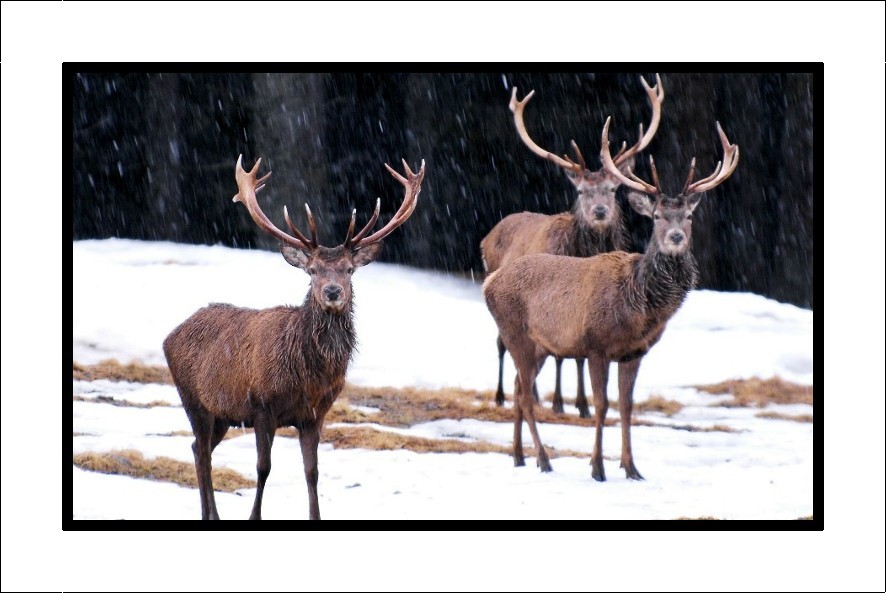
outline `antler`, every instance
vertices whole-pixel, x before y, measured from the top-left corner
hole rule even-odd
[[[644,149],[650,143],[656,132],[659,125],[661,112],[661,106],[665,96],[660,76],[656,73],[656,85],[651,88],[641,75],[641,81],[645,89],[652,106],[653,112],[648,131],[644,135],[642,122],[639,127],[639,141],[629,149],[626,148],[626,143],[623,143],[621,148],[613,160],[617,166]]]
[[[693,159],[688,177],[682,193],[687,195],[704,192],[715,187],[724,181],[733,173],[737,166],[739,158],[739,147],[734,144],[730,144],[718,121],[716,126],[722,144],[724,156],[722,161],[718,162],[713,174],[692,184],[692,179],[694,175],[695,163],[695,159]]]
[[[276,227],[261,210],[257,202],[256,193],[264,187],[264,182],[271,176],[270,172],[257,180],[257,174],[261,161],[261,157],[257,160],[253,168],[247,173],[242,166],[242,153],[238,159],[235,171],[235,177],[239,191],[233,198],[233,202],[242,202],[247,208],[251,217],[258,226],[285,244],[301,249],[314,250],[317,246],[315,227],[313,217],[309,208],[306,203],[306,208],[312,239],[308,240],[291,222],[286,208],[284,205],[284,216],[289,227],[295,235],[294,237],[287,234]]]
[[[573,140],[572,145],[578,156],[580,163],[574,162],[567,158],[563,159],[545,150],[537,145],[529,136],[526,130],[523,118],[523,111],[525,106],[534,94],[534,90],[529,93],[522,101],[517,101],[517,89],[515,86],[512,91],[512,96],[509,106],[514,115],[514,120],[519,136],[529,149],[537,155],[558,165],[576,174],[580,174],[584,168],[584,161],[576,145]]]
[[[606,121],[603,129],[601,143],[601,160],[605,169],[612,175],[618,179],[625,185],[639,191],[647,193],[654,196],[658,196],[662,193],[659,184],[657,172],[655,168],[653,159],[650,156],[650,161],[654,180],[657,185],[652,185],[644,181],[638,177],[628,168],[628,176],[623,175],[614,162],[610,152],[608,136],[609,127],[611,122],[611,116],[609,116]]]
[[[352,213],[352,218],[345,241],[344,246],[353,250],[359,249],[379,242],[407,220],[413,213],[417,204],[417,199],[425,173],[425,163],[423,159],[418,173],[413,173],[404,159],[402,161],[407,176],[403,177],[385,162],[385,166],[392,176],[400,182],[405,188],[405,196],[403,202],[395,215],[384,227],[368,237],[364,237],[377,220],[380,212],[380,199],[378,199],[374,212],[368,223],[357,235],[352,237],[355,222],[356,210]]]

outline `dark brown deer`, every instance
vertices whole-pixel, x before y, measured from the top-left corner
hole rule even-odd
[[[355,209],[343,244],[331,248],[318,245],[314,220],[307,203],[306,209],[311,238],[306,238],[292,223],[284,206],[284,216],[293,236],[278,229],[260,209],[255,196],[271,173],[256,179],[261,158],[248,173],[241,167],[242,154],[236,165],[236,179],[239,190],[233,200],[244,204],[256,225],[280,241],[281,254],[288,263],[311,274],[310,289],[300,307],[285,306],[256,310],[225,304],[209,304],[178,326],[164,341],[164,353],[195,436],[193,445],[203,519],[218,519],[211,474],[211,454],[231,426],[253,427],[256,436],[258,487],[250,519],[260,519],[264,487],[271,468],[271,449],[276,429],[290,425],[298,430],[308,491],[310,519],[319,519],[317,450],[324,417],[344,386],[346,373],[356,342],[353,320],[352,275],[356,268],[371,263],[380,253],[383,239],[412,216],[425,172],[424,162],[416,175],[403,160],[406,177],[401,176],[385,163],[385,167],[405,188],[405,199],[391,221],[377,232],[367,235],[379,217],[380,199],[367,225],[355,235]]]
[[[644,254],[616,251],[587,258],[566,257],[548,254],[527,255],[505,265],[484,281],[483,293],[504,342],[518,369],[515,390],[514,460],[517,466],[524,465],[521,437],[522,420],[525,416],[538,454],[538,465],[544,473],[552,469],[536,427],[531,390],[537,371],[547,356],[588,358],[596,422],[596,437],[591,461],[593,479],[605,481],[602,452],[602,433],[608,406],[607,389],[609,362],[618,362],[619,407],[622,433],[621,465],[629,479],[643,479],[633,461],[630,433],[634,385],[642,358],[661,337],[667,323],[696,283],[697,267],[690,250],[692,214],[704,192],[719,185],[733,173],[739,160],[739,146],[730,144],[718,123],[717,128],[725,155],[712,175],[693,183],[695,159],[682,192],[673,198],[662,193],[653,161],[651,166],[655,186],[642,181],[629,170],[625,176],[610,157],[608,138],[609,118],[603,128],[601,157],[607,170],[627,186],[643,194],[633,194],[634,206],[654,221],[653,235]]]
[[[523,110],[534,94],[534,89],[521,101],[517,101],[517,89],[513,88],[510,105],[518,133],[523,142],[537,155],[563,168],[576,189],[577,197],[571,211],[553,215],[525,212],[511,214],[500,221],[481,242],[481,249],[487,274],[493,272],[508,262],[527,254],[547,253],[566,256],[587,257],[614,250],[627,250],[628,246],[622,214],[616,198],[616,190],[624,183],[604,168],[597,171],[589,170],[575,142],[571,143],[578,162],[557,156],[539,147],[529,136],[523,120]],[[644,132],[641,123],[638,142],[629,148],[624,143],[613,161],[618,169],[625,171],[633,166],[635,156],[650,143],[659,125],[664,92],[660,77],[656,74],[656,87],[650,87],[644,78],[640,78],[652,106],[652,115],[648,131]],[[584,358],[577,358],[578,381],[576,405],[582,418],[590,417],[584,386]],[[500,337],[497,341],[499,356],[499,373],[496,401],[498,405],[504,404],[503,373],[505,347]],[[554,411],[562,414],[561,369],[563,358],[556,357],[556,385],[553,402]]]

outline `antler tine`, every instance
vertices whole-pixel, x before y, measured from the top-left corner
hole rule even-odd
[[[692,182],[694,176],[696,165],[696,159],[694,156],[690,164],[689,173],[681,193],[685,195],[689,187]]]
[[[605,169],[624,184],[633,189],[650,194],[650,195],[657,196],[661,193],[659,187],[651,185],[639,178],[628,169],[629,177],[621,173],[611,157],[608,138],[609,128],[611,121],[611,115],[607,119],[603,129],[601,143],[601,160]]]
[[[517,89],[515,86],[512,91],[512,95],[509,106],[514,115],[514,121],[519,135],[521,139],[528,148],[537,155],[558,165],[576,174],[581,173],[583,169],[582,166],[567,159],[563,159],[545,150],[536,144],[529,136],[523,120],[523,110],[536,91],[532,91],[521,101],[517,100]]]
[[[312,235],[312,240],[308,240],[298,229],[291,220],[289,216],[287,207],[284,205],[283,209],[285,221],[287,225],[297,238],[308,246],[314,248],[317,246],[316,237]]]
[[[654,184],[659,189],[661,186],[659,178],[655,164],[652,155],[649,156],[651,170]],[[630,173],[630,168],[629,171]]]
[[[650,143],[656,132],[660,122],[661,114],[661,107],[665,96],[663,86],[659,75],[656,73],[656,86],[650,87],[646,80],[641,76],[641,82],[647,94],[652,106],[652,117],[648,129],[644,135],[642,123],[640,126],[640,134],[638,142],[628,150],[624,152],[620,152],[613,161],[618,165],[622,164],[628,159],[644,149]]]
[[[343,244],[346,246],[351,246],[359,244],[362,239],[375,223],[379,217],[380,211],[380,197],[377,200],[375,209],[367,224],[364,227],[358,234],[348,241]]]
[[[371,228],[378,216],[380,199],[371,222],[347,245],[353,249],[358,249],[379,242],[408,219],[414,211],[417,204],[417,199],[425,173],[425,163],[423,159],[418,173],[413,173],[404,160],[403,164],[408,176],[404,178],[385,162],[385,166],[392,176],[400,182],[405,188],[405,196],[402,204],[390,221],[382,229],[367,237],[363,238],[364,234]]]
[[[576,154],[578,159],[578,163],[583,169],[587,169],[585,160],[577,144],[573,138],[570,142],[573,149]]]
[[[730,143],[718,121],[716,126],[723,150],[723,160],[718,162],[717,166],[711,175],[687,186],[683,193],[686,195],[703,192],[713,188],[725,181],[735,170],[737,166],[739,158],[739,149],[738,145]]]
[[[343,245],[348,245],[352,239],[356,221],[356,209],[353,209],[351,218],[345,240]],[[380,199],[379,204],[380,206]]]
[[[247,173],[242,166],[242,153],[238,158],[235,170],[235,178],[239,191],[233,198],[233,202],[242,202],[246,207],[251,217],[257,226],[284,243],[300,249],[311,249],[317,246],[312,244],[304,236],[299,233],[290,225],[295,232],[295,237],[289,235],[277,228],[266,216],[257,203],[256,194],[263,186],[263,182],[269,178],[270,172],[258,180],[257,174],[261,161],[261,157],[257,160],[253,168]]]

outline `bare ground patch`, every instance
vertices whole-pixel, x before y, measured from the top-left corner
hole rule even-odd
[[[716,405],[726,407],[763,407],[769,404],[813,404],[813,386],[799,385],[776,377],[768,379],[753,378],[749,379],[730,380],[710,385],[699,385],[694,387],[700,391],[718,395],[727,394],[732,395],[733,399]]]
[[[167,367],[162,365],[148,365],[137,362],[131,362],[125,365],[114,359],[108,359],[93,365],[87,365],[73,362],[73,379],[77,380],[92,381],[100,379],[105,379],[115,381],[125,381],[141,383],[153,383],[172,384],[172,378]]]
[[[92,452],[76,454],[73,459],[74,465],[86,470],[98,472],[173,483],[193,488],[198,487],[194,463],[181,462],[167,457],[159,457],[147,459],[139,452],[134,450],[115,450],[101,453]],[[256,482],[228,468],[213,468],[212,473],[213,486],[215,491],[230,492],[245,488],[253,488],[257,486]]]

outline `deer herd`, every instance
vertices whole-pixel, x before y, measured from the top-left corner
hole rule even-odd
[[[715,124],[724,154],[711,175],[695,181],[695,158],[679,194],[663,192],[654,163],[649,157],[652,184],[633,174],[636,156],[650,144],[659,126],[665,91],[658,75],[653,88],[640,77],[653,112],[646,132],[641,123],[638,142],[611,155],[609,139],[610,116],[601,130],[600,170],[592,171],[573,140],[575,159],[557,156],[535,144],[526,130],[523,112],[534,91],[519,101],[514,87],[509,105],[520,140],[536,155],[563,168],[577,193],[571,211],[550,215],[522,211],[503,218],[479,244],[487,274],[481,292],[498,329],[499,372],[495,403],[504,405],[503,356],[507,350],[515,364],[513,464],[523,466],[522,423],[526,420],[542,473],[552,469],[535,420],[536,376],[547,358],[553,356],[558,367],[553,411],[563,413],[560,372],[563,359],[575,359],[579,365],[576,405],[583,419],[591,415],[584,389],[583,367],[586,360],[590,375],[596,431],[591,461],[593,479],[604,482],[602,433],[608,408],[607,386],[610,363],[618,363],[618,402],[622,440],[621,465],[628,479],[642,480],[633,459],[630,433],[634,386],[643,356],[659,341],[668,323],[697,281],[697,267],[691,252],[692,215],[704,192],[724,182],[736,169],[740,151]],[[203,519],[218,519],[211,474],[211,455],[231,426],[253,427],[256,440],[258,481],[251,519],[261,519],[262,497],[271,466],[271,449],[277,428],[294,426],[298,431],[308,492],[309,518],[319,520],[317,451],[324,419],[343,388],[356,341],[351,278],[356,269],[377,259],[384,239],[414,213],[425,174],[424,161],[415,174],[403,160],[403,175],[384,165],[406,192],[401,205],[389,222],[372,234],[380,212],[380,199],[367,223],[357,233],[355,209],[342,244],[330,248],[318,244],[313,214],[305,204],[310,239],[293,223],[285,206],[283,214],[291,235],[272,224],[255,199],[271,172],[259,177],[260,158],[249,172],[242,167],[242,154],[234,167],[238,192],[232,200],[242,203],[257,226],[277,240],[284,260],[310,274],[310,287],[301,306],[283,306],[257,310],[215,303],[200,309],[171,332],[162,347],[194,435],[193,448]],[[627,202],[636,212],[653,220],[653,232],[644,253],[629,253],[625,222],[615,192],[624,185]]]

